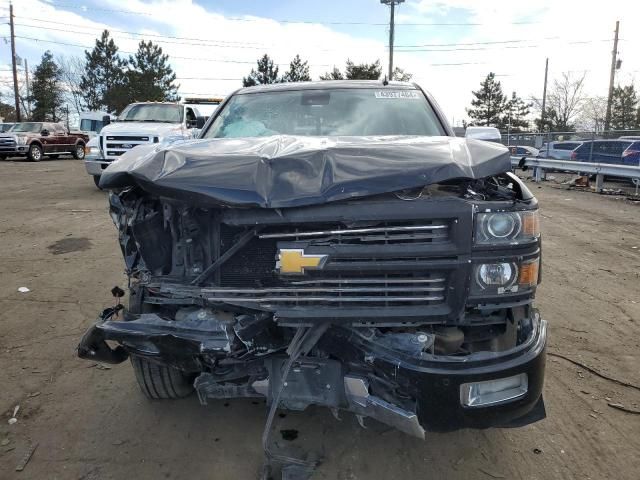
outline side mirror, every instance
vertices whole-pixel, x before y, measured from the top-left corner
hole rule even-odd
[[[209,117],[207,116],[198,116],[196,119],[196,128],[201,129],[203,128],[207,121]]]
[[[111,117],[108,115],[106,115],[102,117],[102,121],[104,127],[105,126],[111,123]]]
[[[46,129],[42,129],[41,132],[41,136],[49,136],[49,131]]]

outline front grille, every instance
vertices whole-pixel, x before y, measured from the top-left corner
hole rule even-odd
[[[346,278],[342,276],[336,278],[289,282],[287,286],[264,288],[222,288],[208,287],[202,289],[201,296],[209,301],[256,304],[262,307],[327,305],[334,307],[347,307],[366,304],[386,307],[404,305],[433,305],[444,302],[447,276],[422,274],[415,276],[350,276]]]
[[[299,228],[286,230],[281,229],[259,234],[261,239],[274,239],[290,241],[310,241],[314,244],[327,243],[343,245],[352,244],[381,245],[415,243],[440,243],[448,241],[450,228],[448,222],[442,221],[427,222],[398,223],[382,222],[374,226],[354,227],[349,228],[335,225],[317,226],[313,229],[303,229]]]
[[[112,160],[118,157],[139,145],[153,143],[153,137],[146,135],[102,135],[100,138],[100,146],[104,149],[107,160]]]
[[[12,151],[16,149],[16,141],[11,138],[0,138],[0,150],[11,151]]]
[[[328,224],[298,225],[295,229],[280,225],[266,228],[221,266],[216,285],[204,287],[200,296],[212,302],[227,302],[275,311],[283,309],[312,309],[325,308],[345,311],[378,308],[409,307],[416,308],[443,305],[446,301],[451,269],[434,261],[432,249],[451,240],[453,219],[423,220],[411,222],[371,222],[367,226],[347,227],[336,223]],[[314,253],[327,253],[330,257],[322,269],[305,271],[304,275],[282,275],[275,271],[279,248],[312,248]],[[220,236],[221,253],[225,252],[246,230],[242,227],[232,227],[221,223]],[[349,254],[339,253],[339,248],[346,248]],[[411,254],[417,249],[421,254]]]

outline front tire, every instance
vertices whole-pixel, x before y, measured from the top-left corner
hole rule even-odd
[[[95,185],[98,189],[102,190],[102,189],[99,185],[100,180],[100,176],[98,175],[93,175],[93,180],[95,184]]]
[[[84,146],[83,144],[77,144],[72,154],[74,159],[80,160],[84,159],[85,155]]]
[[[177,399],[186,397],[192,393],[194,389],[190,376],[177,369],[151,362],[141,357],[135,356],[131,356],[130,358],[137,382],[144,395],[151,399]]]
[[[29,148],[28,152],[27,157],[30,161],[37,162],[41,161],[42,160],[43,154],[42,148],[38,145],[36,144],[32,144]]]

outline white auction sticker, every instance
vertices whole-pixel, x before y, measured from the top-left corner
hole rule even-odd
[[[401,90],[397,91],[375,91],[375,97],[385,99],[385,98],[392,99],[418,99],[419,95],[417,91],[413,90]]]

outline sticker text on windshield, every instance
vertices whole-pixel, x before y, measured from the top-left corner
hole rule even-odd
[[[418,99],[419,95],[417,91],[413,90],[401,90],[397,91],[375,91],[375,98],[388,99]]]

